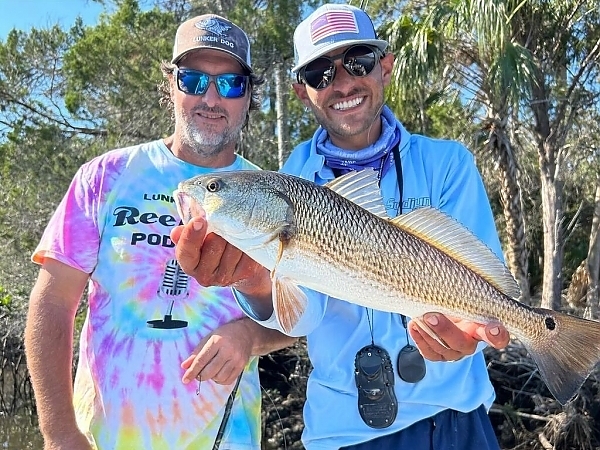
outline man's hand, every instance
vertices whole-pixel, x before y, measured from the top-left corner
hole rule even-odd
[[[224,385],[232,384],[244,369],[252,355],[253,343],[253,336],[252,329],[249,325],[249,319],[242,319],[223,325],[201,340],[193,352],[180,366],[186,370],[181,381],[186,384],[194,380],[203,381],[211,379],[217,383]]]
[[[177,244],[175,250],[176,258],[184,272],[194,278],[203,286],[231,286],[243,293],[252,296],[270,298],[271,286],[269,271],[238,249],[219,236],[213,233],[206,234],[207,224],[204,217],[195,217],[185,225],[175,227],[171,232],[171,239]]]
[[[484,325],[460,319],[447,317],[439,313],[426,313],[421,320],[450,348],[445,348],[442,344],[427,333],[415,320],[411,320],[408,325],[409,332],[423,356],[432,361],[456,361],[473,354],[479,341],[484,341],[493,347],[499,349],[507,346],[511,337],[508,332],[500,323],[491,323]]]

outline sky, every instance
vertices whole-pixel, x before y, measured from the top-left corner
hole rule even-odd
[[[90,0],[0,0],[0,40],[4,41],[10,31],[14,28],[27,31],[33,27],[40,28],[46,28],[58,23],[63,29],[68,30],[75,22],[77,16],[81,16],[85,25],[92,25],[96,23],[103,7],[97,3]]]

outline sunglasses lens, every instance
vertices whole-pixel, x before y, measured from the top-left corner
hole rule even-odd
[[[321,57],[307,64],[302,71],[300,75],[306,84],[314,89],[319,90],[324,89],[331,84],[335,76],[336,70],[334,61],[338,59],[343,59],[343,65],[347,72],[353,76],[362,77],[366,76],[372,72],[380,57],[373,48],[363,45],[357,45],[347,49],[344,53],[330,57]]]
[[[335,66],[332,60],[328,58],[321,57],[306,65],[302,75],[307,85],[318,90],[326,88],[333,80],[335,73]]]
[[[216,86],[220,96],[227,98],[239,98],[245,95],[247,81],[248,77],[246,76],[234,74],[223,74],[216,77]]]
[[[177,69],[177,81],[179,90],[188,94],[197,95],[203,95],[207,91],[210,79],[208,75],[201,72],[182,69]]]
[[[249,77],[237,74],[223,74],[215,76],[209,75],[199,71],[188,69],[178,69],[176,70],[177,76],[177,81],[179,90],[185,93],[193,95],[204,95],[208,89],[210,81],[214,81],[218,92],[221,97],[228,98],[239,98],[244,96]]]
[[[373,49],[366,46],[356,46],[348,49],[344,56],[343,64],[348,72],[355,76],[362,77],[367,76],[374,68],[377,62],[378,58]]]

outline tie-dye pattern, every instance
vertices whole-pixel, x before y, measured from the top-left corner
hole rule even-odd
[[[78,369],[76,373],[74,399],[79,426],[92,437],[98,449],[211,449],[222,418],[225,405],[233,386],[222,386],[210,381],[202,383],[197,393],[198,383],[183,384],[181,364],[203,337],[219,326],[243,316],[229,288],[204,288],[178,270],[174,257],[174,245],[169,237],[170,230],[180,222],[172,194],[180,180],[215,170],[190,165],[174,157],[161,140],[109,152],[82,166],[75,176],[68,191],[52,218],[33,256],[33,262],[41,263],[46,258],[53,258],[90,274],[87,316],[81,333]],[[256,357],[247,366],[239,388],[221,449],[260,449],[260,391]],[[233,165],[219,170],[258,169],[239,155]],[[180,328],[162,329],[163,325],[180,325]]]

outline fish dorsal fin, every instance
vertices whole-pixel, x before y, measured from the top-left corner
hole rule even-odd
[[[333,191],[372,213],[384,219],[389,219],[383,201],[378,183],[378,172],[370,168],[364,170],[350,172],[329,182],[325,186]]]
[[[517,299],[520,295],[520,290],[514,278],[506,266],[493,252],[487,245],[480,240],[469,230],[452,217],[434,208],[423,207],[389,220],[396,226],[425,241],[429,244],[441,250],[483,278],[496,288],[508,296]]]

